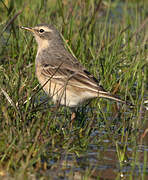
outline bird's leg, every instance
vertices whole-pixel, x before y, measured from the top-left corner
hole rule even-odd
[[[72,111],[71,118],[71,126],[72,126],[76,118],[76,110],[77,109],[73,108],[70,110]]]

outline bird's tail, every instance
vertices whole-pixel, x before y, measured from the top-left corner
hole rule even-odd
[[[127,102],[122,100],[116,96],[111,94],[111,93],[103,91],[99,91],[99,97],[106,98],[119,102],[125,104],[129,104]]]

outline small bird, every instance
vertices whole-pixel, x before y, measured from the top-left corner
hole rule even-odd
[[[53,99],[54,103],[60,103],[58,104],[71,107],[75,107],[89,99],[98,98],[106,98],[110,99],[126,104],[126,102],[106,91],[104,89],[99,83],[99,82],[91,73],[87,71],[73,55],[65,48],[63,40],[60,34],[56,28],[52,25],[45,24],[41,24],[32,28],[30,27],[25,27],[21,26],[21,28],[32,32],[37,42],[38,46],[37,54],[35,59],[36,75],[41,85],[46,93]]]

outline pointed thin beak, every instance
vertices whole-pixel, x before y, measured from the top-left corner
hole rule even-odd
[[[34,32],[34,29],[30,27],[28,27],[20,26],[21,29],[27,30],[33,32]]]

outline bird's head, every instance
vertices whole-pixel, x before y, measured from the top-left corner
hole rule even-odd
[[[63,41],[62,40],[60,34],[54,26],[46,24],[40,24],[34,27],[26,27],[22,26],[19,28],[32,32],[37,42],[39,47],[45,46],[43,47],[45,48],[51,45],[51,44],[55,44],[54,45],[59,43]]]

